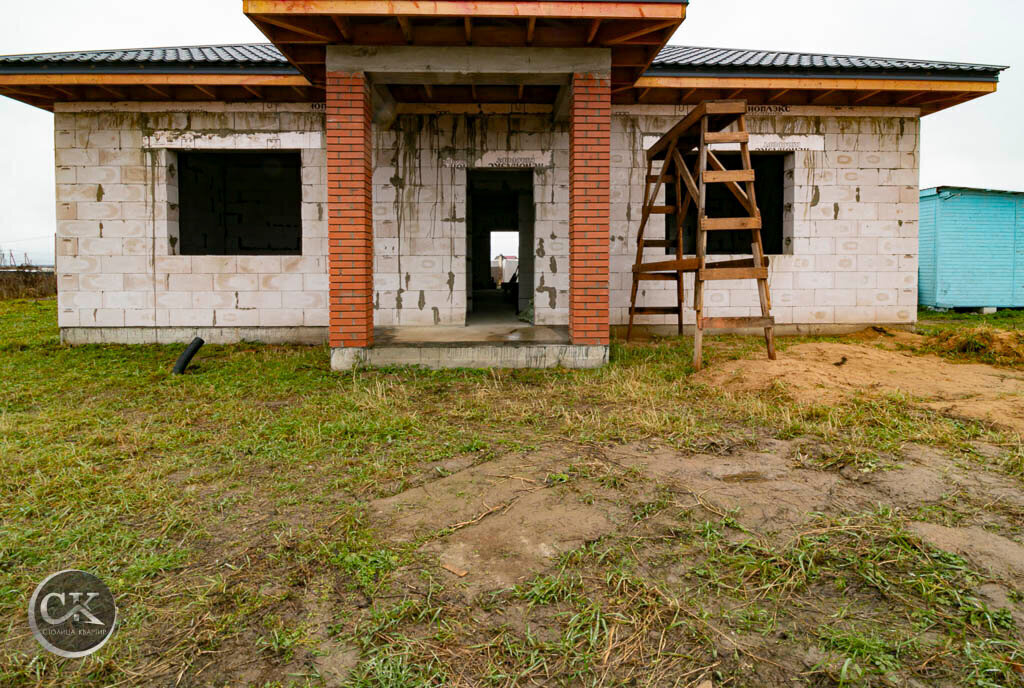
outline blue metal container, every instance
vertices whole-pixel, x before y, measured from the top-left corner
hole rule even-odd
[[[919,264],[919,303],[925,306],[943,308],[1024,307],[1024,193],[946,186],[922,190],[920,197]]]

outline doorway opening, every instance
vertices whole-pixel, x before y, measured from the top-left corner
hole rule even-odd
[[[533,250],[534,236],[533,170],[503,170],[468,170],[467,178],[467,325],[533,323],[534,259]]]

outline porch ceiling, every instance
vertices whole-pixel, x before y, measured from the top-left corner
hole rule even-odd
[[[457,46],[497,47],[610,48],[612,90],[629,90],[685,18],[686,2],[659,0],[632,2],[586,0],[540,2],[505,0],[243,0],[244,12],[257,26],[315,86],[324,85],[327,45],[406,46],[452,47]],[[555,95],[529,87],[474,89],[469,86],[446,92],[444,101],[424,87],[411,93],[398,88],[394,98],[407,102],[552,102]]]

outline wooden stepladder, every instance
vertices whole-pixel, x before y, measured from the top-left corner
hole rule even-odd
[[[701,369],[704,330],[747,328],[763,328],[769,358],[775,360],[774,320],[770,312],[767,260],[764,255],[761,237],[761,216],[757,206],[747,130],[745,121],[746,101],[725,100],[703,102],[646,151],[647,169],[643,210],[638,234],[636,260],[634,265],[627,340],[631,338],[635,315],[676,314],[679,334],[683,331],[684,273],[694,272],[694,308],[696,315],[694,342],[694,366]],[[761,317],[704,317],[704,285],[706,281],[756,279],[761,311]],[[707,231],[748,231],[751,236],[751,258],[707,263]],[[724,184],[746,212],[742,217],[707,217],[707,184]],[[676,281],[677,306],[645,307],[636,305],[641,281]],[[675,214],[676,220],[676,239],[644,239],[651,215]],[[727,169],[711,149],[716,144],[739,144],[742,169]],[[695,257],[684,257],[683,226],[691,205],[695,206],[697,220],[695,230]],[[674,248],[676,253],[673,259],[645,262],[645,248]],[[658,196],[664,184],[674,184],[676,205],[657,205]],[[685,157],[697,151],[693,170],[686,165]],[[659,163],[659,171],[653,174],[655,162]]]

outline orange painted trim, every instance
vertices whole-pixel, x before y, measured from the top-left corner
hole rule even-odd
[[[396,16],[479,17],[512,18],[522,17],[629,19],[685,19],[686,5],[679,3],[619,2],[524,1],[497,0],[243,0],[243,12],[248,15],[279,15]]]
[[[814,78],[756,77],[751,78],[727,77],[668,77],[646,76],[637,80],[634,88],[709,89],[829,90],[877,91],[958,92],[991,93],[997,90],[997,82],[965,81],[898,80],[890,79]]]
[[[311,86],[310,82],[300,75],[234,74],[197,74],[193,73],[177,74],[129,73],[116,74],[98,73],[36,73],[34,74],[0,74],[0,87],[7,85],[43,86],[54,85],[104,85],[117,86],[146,85],[261,86],[306,87]]]

